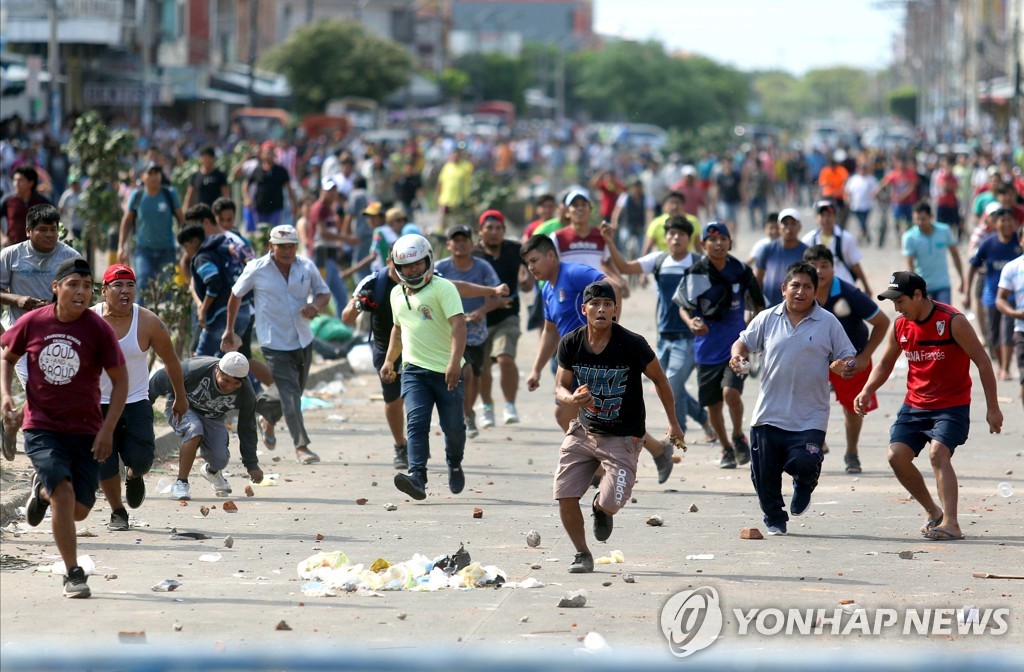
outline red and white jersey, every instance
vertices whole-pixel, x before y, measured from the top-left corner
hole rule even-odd
[[[592,228],[589,234],[581,238],[572,226],[568,226],[553,233],[552,237],[556,247],[560,261],[582,264],[602,271],[601,263],[610,259],[610,252],[603,237],[598,228]]]
[[[932,410],[969,405],[971,400],[970,358],[964,350],[953,338],[952,323],[954,318],[966,319],[953,306],[933,301],[933,309],[929,316],[920,322],[909,320],[902,316],[897,318],[894,326],[895,336],[906,357],[909,369],[905,403],[914,408]]]

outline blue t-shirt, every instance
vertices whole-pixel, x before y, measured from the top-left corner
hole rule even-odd
[[[140,248],[165,250],[175,248],[174,225],[174,212],[182,206],[174,188],[162,186],[155,196],[150,195],[145,187],[136,188],[129,196],[128,210],[134,213],[136,230],[135,245]]]
[[[956,247],[956,242],[948,225],[936,221],[931,235],[922,234],[918,226],[913,226],[902,237],[902,255],[914,258],[914,271],[925,280],[929,291],[951,288],[947,260],[947,249]]]
[[[473,264],[469,270],[461,271],[455,268],[450,257],[437,262],[435,269],[437,274],[450,281],[461,281],[493,287],[500,285],[500,281],[492,266],[486,261],[472,256]],[[471,322],[467,320],[466,324],[467,338],[466,345],[471,346],[477,346],[483,344],[488,336],[486,320]],[[462,304],[466,315],[480,308],[487,300],[483,297],[475,298],[462,298]]]
[[[970,260],[970,264],[976,268],[984,267],[986,271],[982,294],[982,302],[984,306],[991,307],[995,306],[999,280],[1002,269],[1006,264],[1021,255],[1022,249],[1015,234],[1010,241],[1005,243],[1000,241],[998,234],[992,233],[981,242],[975,254]]]
[[[642,257],[638,261],[644,273],[656,275],[658,291],[657,314],[657,325],[659,334],[674,334],[683,339],[693,339],[692,333],[681,316],[678,308],[673,301],[673,297],[686,270],[701,257],[693,253],[688,253],[679,261],[674,260],[668,253],[656,251]],[[658,261],[664,255],[660,268],[656,268]]]
[[[604,279],[605,275],[589,266],[570,262],[561,262],[556,283],[545,283],[542,292],[545,319],[556,324],[559,336],[563,336],[584,325],[585,321],[581,310],[583,293],[589,284]]]
[[[790,265],[803,259],[803,255],[808,246],[800,241],[794,248],[788,249],[783,246],[781,239],[777,239],[763,247],[755,259],[755,267],[765,270],[765,275],[762,288],[767,306],[772,306],[782,302],[783,297],[781,288]]]
[[[730,360],[732,345],[746,326],[745,317],[745,304],[746,298],[749,292],[755,304],[761,300],[761,291],[751,292],[751,286],[745,286],[741,281],[745,275],[749,275],[749,283],[756,285],[757,281],[753,277],[746,265],[733,257],[729,256],[723,269],[718,273],[718,277],[723,281],[731,284],[731,301],[729,309],[721,320],[705,319],[709,332],[702,336],[695,336],[694,344],[695,352],[695,360],[698,365],[716,365]],[[698,309],[690,314],[696,316],[702,316]]]
[[[858,354],[864,350],[869,338],[869,331],[865,321],[874,317],[879,311],[877,304],[865,293],[853,285],[836,277],[833,281],[829,297],[823,307],[837,318]],[[839,313],[846,313],[842,317]]]

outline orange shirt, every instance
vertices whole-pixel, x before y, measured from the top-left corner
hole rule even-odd
[[[849,176],[848,172],[841,164],[834,167],[827,165],[819,172],[819,184],[824,198],[843,199],[845,184]]]

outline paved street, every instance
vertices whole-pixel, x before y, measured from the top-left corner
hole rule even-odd
[[[236,450],[232,458],[235,513],[226,513],[203,478],[193,477],[193,499],[185,507],[156,492],[158,481],[172,478],[173,462],[161,463],[147,479],[150,497],[132,516],[141,526],[115,534],[104,529],[110,510],[99,500],[78,550],[96,563],[90,601],[63,601],[59,576],[35,570],[53,563],[56,551],[46,522],[38,528],[3,533],[2,647],[67,638],[93,645],[117,644],[121,631],[144,631],[147,642],[212,649],[218,641],[226,646],[354,643],[368,649],[412,648],[425,643],[457,647],[487,645],[576,648],[585,634],[597,631],[614,648],[638,647],[668,652],[660,627],[661,606],[677,591],[705,586],[716,588],[726,612],[722,639],[711,648],[719,653],[740,649],[784,653],[793,647],[793,637],[740,635],[733,609],[838,609],[848,599],[867,609],[1009,608],[1008,633],[1000,635],[904,634],[901,627],[880,638],[861,634],[808,636],[800,647],[861,653],[927,648],[931,651],[1021,651],[1024,639],[1024,581],[972,578],[974,572],[1020,576],[1024,570],[1024,456],[1024,422],[1017,381],[998,383],[1006,423],[1001,437],[987,434],[983,395],[975,375],[970,442],[955,453],[964,541],[940,544],[920,537],[924,514],[899,485],[885,461],[888,426],[906,391],[900,369],[879,393],[880,408],[866,419],[861,449],[864,473],[853,477],[842,470],[842,411],[834,404],[829,436],[832,448],[808,514],[790,522],[790,536],[741,541],[740,528],[764,527],[747,471],[717,469],[718,447],[696,442],[702,432],[690,425],[689,449],[665,486],[659,486],[650,456],[642,455],[634,502],[617,515],[611,541],[591,545],[597,557],[621,550],[623,564],[599,564],[591,575],[567,574],[574,550],[562,530],[550,490],[560,436],[554,421],[550,373],[536,393],[520,392],[521,425],[486,429],[466,447],[466,492],[454,497],[447,492],[441,432],[435,426],[428,499],[413,503],[392,487],[391,445],[374,376],[346,377],[343,393],[327,396],[331,406],[307,412],[314,446],[324,461],[313,467],[296,465],[285,445],[260,457],[265,472],[278,474],[275,487],[254,487],[255,497],[246,497]],[[544,587],[304,596],[296,565],[315,552],[342,550],[353,562],[404,561],[419,553],[431,558],[456,552],[462,542],[474,560],[503,569],[509,582],[536,578]],[[625,305],[623,324],[654,340],[653,294],[640,289]],[[903,263],[897,252],[871,250],[865,265],[876,293]],[[20,452],[12,467],[4,463],[4,500],[25,489],[28,461]],[[664,415],[653,391],[647,395],[648,426],[656,435],[665,432]],[[521,340],[519,362],[524,381],[537,344],[536,331]],[[584,609],[555,607],[567,590],[588,590]],[[209,541],[170,540],[170,529],[208,534]],[[748,421],[758,389],[751,380],[744,393]],[[175,592],[152,592],[151,587],[166,579],[181,581]],[[525,534],[538,530],[541,546],[529,549]],[[932,492],[935,483],[925,458],[918,458]],[[738,248],[745,253],[756,236],[745,231]],[[1007,498],[996,493],[1003,481],[1016,491]],[[655,513],[665,520],[660,528],[644,524]],[[274,631],[283,619],[292,631]]]

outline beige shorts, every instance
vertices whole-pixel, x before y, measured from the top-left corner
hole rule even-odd
[[[517,346],[521,333],[518,315],[512,315],[490,328],[487,338],[483,345],[484,351],[484,363],[503,355],[507,355],[514,360],[517,352]]]
[[[598,465],[603,466],[605,471],[598,488],[597,503],[603,511],[614,514],[630,499],[632,488],[635,482],[638,459],[643,443],[643,437],[627,437],[592,434],[575,419],[571,423],[559,451],[559,462],[553,485],[553,496],[555,500],[570,498],[582,498],[589,488]]]

